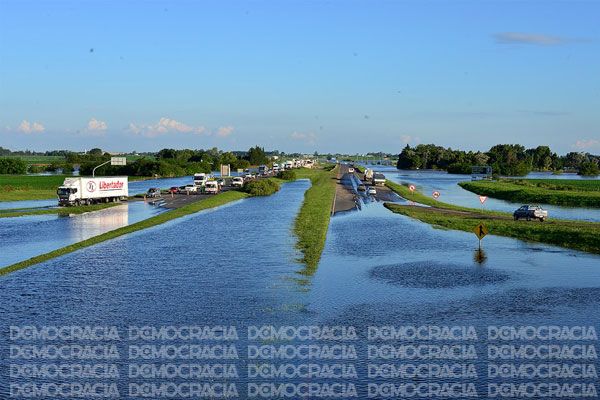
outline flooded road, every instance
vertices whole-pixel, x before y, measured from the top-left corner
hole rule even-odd
[[[481,204],[477,195],[460,187],[457,182],[469,181],[471,177],[467,175],[449,174],[443,171],[418,171],[398,170],[394,167],[369,166],[383,173],[393,182],[414,184],[423,194],[430,195],[435,191],[440,192],[439,201],[474,208],[482,208]],[[566,207],[544,204],[540,205],[549,212],[551,218],[592,221],[600,222],[600,209],[589,208]],[[488,198],[484,205],[484,209],[508,212],[512,212],[523,204],[491,198]],[[582,178],[572,174],[554,175],[542,173],[531,173],[525,178],[534,179],[546,178],[551,180],[560,177],[566,179],[575,179]]]
[[[362,210],[339,214],[332,218],[324,253],[315,276],[301,275],[292,227],[309,182],[299,181],[283,185],[281,191],[271,197],[253,198],[169,222],[164,225],[112,240],[0,278],[0,331],[7,332],[10,325],[109,325],[118,327],[125,337],[130,326],[234,325],[241,339],[234,341],[239,357],[226,361],[236,366],[240,377],[212,381],[233,383],[238,386],[239,398],[250,398],[246,387],[255,382],[267,381],[299,383],[333,381],[325,378],[248,378],[248,365],[256,363],[301,364],[307,360],[251,358],[250,345],[307,344],[299,339],[277,340],[248,338],[247,327],[269,325],[281,326],[336,325],[355,328],[359,335],[349,343],[355,347],[357,357],[334,361],[353,364],[357,376],[335,380],[357,384],[358,398],[366,398],[372,384],[423,382],[472,382],[480,397],[485,399],[489,384],[524,381],[519,378],[501,378],[488,374],[490,360],[488,327],[504,325],[578,325],[600,327],[600,256],[488,235],[483,242],[485,262],[477,251],[477,239],[473,234],[438,229],[387,211],[379,202],[364,203]],[[472,363],[477,375],[466,378],[393,378],[369,375],[369,370],[383,363],[417,363],[418,359],[388,359],[370,356],[369,346],[411,344],[439,345],[439,341],[404,339],[389,341],[368,337],[369,327],[398,326],[472,326],[478,337],[457,344],[474,346],[475,358],[428,358],[424,363]],[[127,371],[131,361],[130,342],[114,341],[122,356],[114,361],[123,373],[115,381],[123,398],[136,398],[128,395],[131,382],[158,382],[162,379],[129,378]],[[1,343],[0,396],[6,396],[9,383],[23,383],[27,378],[7,376],[7,364],[24,362],[8,358],[8,346],[14,343],[5,337]],[[587,363],[599,368],[598,359],[558,360],[567,363]],[[322,338],[312,343],[342,343],[343,339],[330,341]],[[165,341],[140,341],[138,337],[133,343],[159,344]],[[165,363],[159,358],[135,362]],[[188,344],[184,339],[165,343]],[[185,382],[180,376],[166,381]],[[583,343],[597,346],[597,340]],[[527,381],[548,381],[535,377]],[[540,344],[535,339],[526,344]],[[386,397],[376,393],[372,398]],[[587,377],[584,382],[597,382]]]
[[[39,215],[8,218],[0,218],[0,268],[89,238],[142,220],[165,211],[167,209],[152,206],[140,201],[130,202],[103,210],[65,217],[56,215]]]

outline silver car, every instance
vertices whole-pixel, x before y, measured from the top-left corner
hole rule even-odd
[[[531,205],[524,205],[519,208],[515,210],[513,214],[514,220],[518,220],[524,217],[528,222],[532,219],[538,219],[542,222],[548,218],[548,212],[539,206]]]

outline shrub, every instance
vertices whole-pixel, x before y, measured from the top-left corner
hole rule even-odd
[[[10,158],[0,158],[0,174],[25,174],[27,171],[27,165],[24,161],[19,158]]]
[[[296,180],[296,172],[292,170],[283,170],[285,171],[280,171],[277,175],[278,178],[285,180],[291,181]]]
[[[252,196],[267,196],[273,194],[279,190],[279,185],[271,179],[265,179],[261,180],[252,181],[245,183],[242,190]]]
[[[580,167],[579,170],[578,174],[584,176],[596,176],[600,174],[600,170],[598,166],[595,162],[583,162]]]
[[[45,168],[44,166],[38,165],[29,165],[28,172],[31,173],[39,173],[44,172]]]

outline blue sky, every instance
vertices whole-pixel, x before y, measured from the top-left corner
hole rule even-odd
[[[364,153],[370,151],[399,152],[405,144],[431,143],[465,149],[486,150],[495,143],[519,143],[529,147],[547,143],[557,152],[579,151],[600,152],[600,1],[572,1],[251,1],[237,2],[175,1],[0,1],[0,146],[16,149],[82,149],[98,147],[111,151],[151,151],[165,147],[243,149],[256,144],[283,151]]]

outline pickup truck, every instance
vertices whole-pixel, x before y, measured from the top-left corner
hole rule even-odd
[[[532,219],[538,219],[542,222],[548,218],[548,212],[539,206],[531,205],[524,205],[519,208],[515,210],[513,214],[514,220],[518,220],[524,217],[528,222]]]

